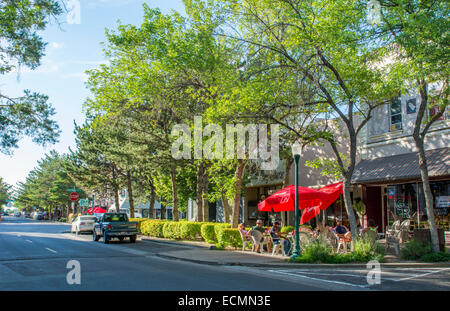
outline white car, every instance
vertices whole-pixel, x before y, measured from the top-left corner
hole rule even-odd
[[[96,217],[94,216],[78,216],[72,224],[71,230],[72,234],[74,231],[77,235],[81,232],[93,232],[95,221],[96,223]]]

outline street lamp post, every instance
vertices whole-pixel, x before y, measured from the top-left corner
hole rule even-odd
[[[300,247],[299,224],[300,215],[299,208],[299,193],[298,189],[299,183],[299,177],[298,170],[299,162],[301,151],[301,145],[296,141],[292,146],[292,153],[294,158],[295,166],[295,241],[294,250],[291,259],[296,259],[294,258],[300,257],[301,253]]]

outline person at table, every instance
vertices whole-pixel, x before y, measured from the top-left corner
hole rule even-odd
[[[251,233],[253,230],[258,231],[262,233],[263,236],[265,232],[265,229],[263,227],[263,221],[260,219],[259,218],[256,222],[256,225],[252,227],[248,233],[249,237]],[[258,248],[254,251],[258,252],[259,250],[259,246],[256,247]],[[264,237],[262,237],[261,240],[262,243],[264,241]]]
[[[378,233],[377,227],[375,225],[375,221],[373,219],[369,219],[369,226],[366,228],[362,230],[361,234],[362,234],[370,230],[376,232],[374,233]]]
[[[333,231],[334,231],[335,235],[340,239],[345,239],[346,242],[350,242],[351,240],[351,232],[346,227],[342,225],[342,221],[339,217],[336,222],[336,226]]]
[[[281,234],[280,229],[280,223],[276,221],[272,227],[269,231],[270,234],[272,238],[274,245],[278,245],[282,243],[283,243],[283,248],[285,257],[286,255],[288,257],[291,246],[291,242]],[[280,240],[283,238],[283,241]]]
[[[320,220],[319,222],[318,220],[317,225],[312,234],[312,238],[315,239],[319,237],[321,233],[325,235],[326,236],[328,232],[326,225],[324,225]]]

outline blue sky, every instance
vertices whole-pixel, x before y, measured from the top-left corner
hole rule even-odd
[[[68,152],[68,146],[75,146],[73,131],[74,127],[73,122],[82,123],[84,119],[82,108],[84,100],[88,97],[89,93],[84,84],[86,80],[85,71],[96,67],[105,62],[102,52],[102,44],[106,28],[111,29],[116,28],[118,19],[123,24],[133,24],[138,25],[142,20],[143,11],[142,4],[146,3],[151,7],[158,8],[164,13],[169,13],[172,9],[185,15],[184,6],[181,0],[78,0],[81,9],[80,24],[68,24],[65,15],[60,18],[61,24],[52,23],[41,35],[48,44],[40,67],[32,71],[23,68],[19,74],[15,72],[1,77],[0,88],[3,93],[13,97],[20,96],[25,88],[48,95],[49,99],[56,111],[56,119],[62,132],[59,143],[46,147],[37,146],[28,137],[22,140],[12,156],[0,155],[0,175],[8,183],[14,185],[19,181],[25,181],[28,172],[37,165],[37,161],[52,149],[62,153]]]

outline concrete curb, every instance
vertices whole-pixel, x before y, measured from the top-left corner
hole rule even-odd
[[[367,269],[367,264],[363,263],[347,264],[307,264],[285,263],[262,263],[240,262],[212,261],[195,259],[185,258],[163,254],[156,254],[156,256],[165,259],[185,261],[200,264],[219,266],[238,266],[249,267],[272,268],[295,269],[305,268],[326,269],[334,269],[338,268],[342,269],[349,268],[356,268]],[[450,261],[445,263],[381,263],[381,268],[450,268]]]

